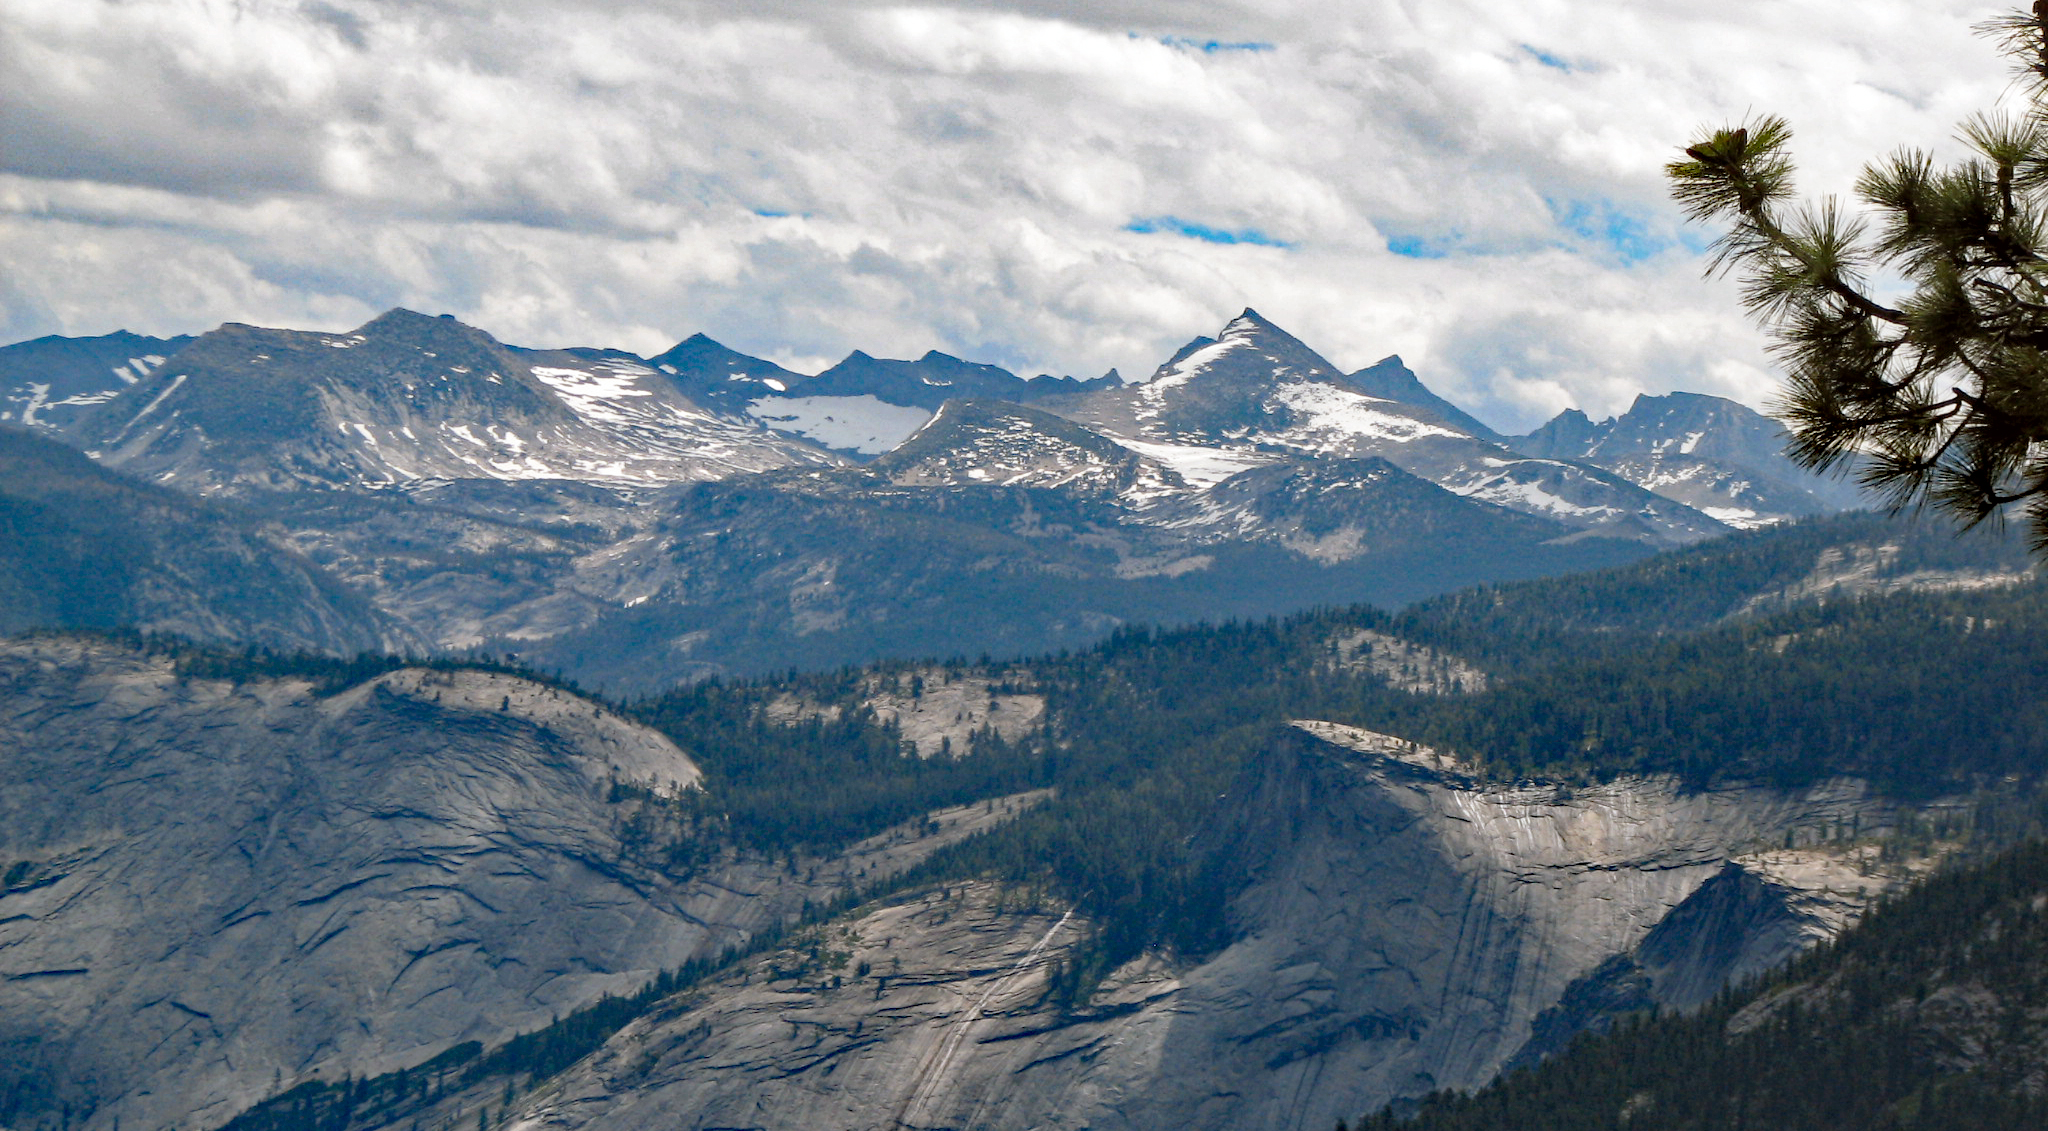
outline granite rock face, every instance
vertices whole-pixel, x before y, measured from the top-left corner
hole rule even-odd
[[[1624,779],[1592,788],[1479,785],[1450,757],[1335,724],[1305,723],[1260,766],[1237,820],[1216,832],[1247,886],[1231,908],[1241,940],[1183,977],[1173,1044],[1232,1051],[1209,1076],[1169,1072],[1165,1079],[1202,1082],[1160,1098],[1183,1107],[1228,1092],[1260,1126],[1311,1128],[1437,1087],[1475,1087],[1511,1063],[1532,1038],[1534,1020],[1601,964],[1654,942],[1659,978],[1671,999],[1788,957],[1837,924],[1808,906],[1815,894],[1795,886],[1796,870],[1765,865],[1789,833],[1850,824],[1877,832],[1893,815],[1855,782],[1800,791],[1742,787],[1690,792],[1665,779]],[[1738,915],[1700,913],[1699,897],[1732,868],[1755,873],[1759,889]],[[1821,893],[1832,903],[1861,897],[1849,892]],[[1843,877],[1822,870],[1812,874],[1845,887]],[[1861,881],[1868,895],[1884,885],[1872,876]]]
[[[600,1051],[530,1101],[514,1127],[822,1127],[847,1128],[1013,1126],[1004,1097],[990,1090],[991,1081],[1028,1073],[1040,1051],[1038,1040],[1002,1041],[1043,1007],[1049,965],[1084,928],[1073,916],[1034,910],[999,910],[995,891],[984,885],[962,885],[877,909],[845,926],[821,932],[816,948],[765,957],[629,1026]],[[1029,1091],[1046,1080],[1031,1075],[1018,1089]]]
[[[1874,832],[1896,816],[1854,782],[1790,792],[1753,787],[1686,793],[1670,781],[1635,779],[1574,791],[1552,786],[1479,786],[1449,756],[1336,724],[1303,723],[1246,776],[1210,844],[1218,868],[1243,886],[1229,909],[1237,942],[1197,963],[1150,956],[1119,969],[1078,1012],[1059,1013],[1049,989],[1054,968],[1088,937],[1089,925],[1054,908],[1004,906],[1001,892],[970,885],[871,910],[824,935],[823,953],[843,958],[830,972],[799,952],[766,958],[677,1000],[618,1034],[606,1049],[524,1101],[514,1125],[527,1131],[675,1128],[1318,1128],[1439,1087],[1469,1087],[1601,1018],[1599,974],[1623,966],[1637,1001],[1692,1005],[1726,981],[1780,961],[1840,924],[1832,909],[1861,907],[1886,881],[1794,859],[1824,847],[1783,848],[1849,822]]]
[[[360,1076],[415,1064],[460,1041],[499,1042],[612,993],[635,992],[658,972],[738,944],[857,881],[883,878],[1014,810],[976,805],[868,841],[831,860],[774,863],[715,848],[694,872],[674,876],[633,851],[626,833],[634,802],[618,800],[615,779],[665,793],[697,787],[698,767],[667,739],[567,692],[522,679],[475,671],[400,670],[331,694],[299,679],[203,680],[180,675],[171,662],[101,643],[58,638],[0,643],[0,1022],[0,1085],[51,1087],[50,1111],[69,1103],[74,1126],[211,1126],[300,1079]]]
[[[1089,943],[1095,927],[1063,906],[982,883],[928,887],[815,927],[667,1001],[556,1080],[488,1082],[400,1121],[466,1127],[516,1084],[515,1124],[566,1131],[651,1127],[1317,1128],[1441,1086],[1470,1087],[1645,1004],[1686,1007],[1838,929],[1892,882],[1840,830],[1882,835],[1901,815],[1851,780],[1795,791],[1740,786],[1688,792],[1667,779],[1624,779],[1590,788],[1480,782],[1455,756],[1339,724],[1304,721],[1280,733],[1226,795],[1197,851],[1228,892],[1229,945],[1205,956],[1147,955],[1115,971],[1080,1005],[1062,1011],[1052,985]],[[814,861],[770,862],[716,846],[680,870],[634,848],[635,797],[698,788],[697,766],[667,740],[566,691],[497,673],[404,669],[336,691],[295,678],[194,679],[168,661],[96,641],[49,637],[0,647],[0,1082],[45,1081],[82,1126],[213,1126],[297,1082],[410,1068],[462,1041],[497,1042],[793,920],[806,904],[888,879],[1036,799],[963,806]]]

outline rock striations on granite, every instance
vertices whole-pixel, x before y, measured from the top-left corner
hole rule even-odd
[[[637,992],[659,972],[737,945],[856,884],[889,875],[1015,811],[1015,806],[973,805],[875,838],[831,859],[773,862],[719,848],[692,872],[674,875],[631,851],[617,780],[665,793],[698,787],[699,768],[667,739],[566,691],[520,678],[471,670],[399,670],[333,693],[297,678],[203,679],[180,674],[172,660],[81,637],[0,641],[0,968],[0,1090],[37,1078],[56,1087],[49,1111],[68,1105],[72,1127],[208,1127],[302,1080],[369,1075],[419,1063],[461,1041],[497,1043],[610,994]]]
[[[593,1057],[519,1102],[509,1125],[524,1131],[614,1131],[651,1126],[682,1128],[1323,1128],[1400,1097],[1479,1084],[1542,1047],[1603,1020],[1603,991],[1617,1008],[1695,1004],[1727,981],[1773,965],[1836,929],[1886,885],[1819,840],[1827,829],[1881,830],[1898,815],[1852,781],[1793,791],[1739,787],[1687,792],[1668,780],[1625,779],[1595,787],[1480,784],[1452,757],[1348,726],[1303,721],[1242,778],[1209,846],[1216,867],[1243,885],[1228,909],[1235,943],[1197,962],[1150,955],[1117,970],[1079,1010],[1057,1010],[1049,979],[1092,929],[1085,919],[975,884],[930,890],[830,925],[806,949],[763,957],[633,1023]]]

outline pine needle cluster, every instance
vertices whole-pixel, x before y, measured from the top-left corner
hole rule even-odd
[[[2038,0],[2030,12],[2015,12],[1979,27],[1999,39],[2019,74],[2019,109],[1979,114],[1960,127],[1970,155],[1950,167],[1937,167],[1930,154],[1908,148],[1866,167],[1854,188],[1863,209],[1849,210],[1833,197],[1807,205],[1794,200],[1790,125],[1775,115],[1714,131],[1666,167],[1673,195],[1692,220],[1730,225],[1715,244],[1709,272],[1739,272],[1745,306],[1770,331],[1789,381],[1778,411],[1788,426],[1792,458],[1817,471],[1851,464],[1861,484],[1893,508],[1927,505],[1974,525],[2022,511],[2036,552],[2048,556],[2048,234],[2048,0]],[[1873,296],[1873,278],[1902,279],[1902,299],[1887,303]]]

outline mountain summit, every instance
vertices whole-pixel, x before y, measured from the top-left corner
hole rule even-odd
[[[709,409],[689,399],[668,376],[616,350],[518,350],[454,319],[395,309],[346,334],[324,334],[228,324],[200,338],[80,427],[81,438],[111,466],[207,492],[306,486],[385,485],[421,479],[562,479],[626,486],[654,486],[799,464],[830,465],[838,460],[803,443],[776,436],[746,418]]]
[[[1597,423],[1576,409],[1567,410],[1527,436],[1509,438],[1507,443],[1528,454],[1573,460],[1605,468],[1657,492],[1696,507],[1733,527],[1748,528],[1857,506],[1861,502],[1853,483],[1815,474],[1797,466],[1784,453],[1783,425],[1734,401],[1703,394],[1676,392],[1663,395],[1640,395],[1624,415]]]
[[[1172,464],[1188,466],[1230,458],[1267,462],[1278,457],[1334,459],[1380,458],[1455,493],[1562,523],[1580,531],[1662,544],[1685,543],[1726,529],[1722,523],[1600,468],[1552,459],[1532,459],[1494,441],[1492,432],[1425,389],[1404,367],[1366,370],[1374,394],[1289,333],[1248,307],[1213,338],[1196,338],[1144,382],[1046,403],[1051,408]]]

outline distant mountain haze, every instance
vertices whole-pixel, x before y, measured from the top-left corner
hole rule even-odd
[[[0,348],[0,422],[60,431],[72,424],[90,407],[111,399],[125,388],[142,380],[193,339],[187,336],[165,339],[120,332],[89,338],[44,337]]]

